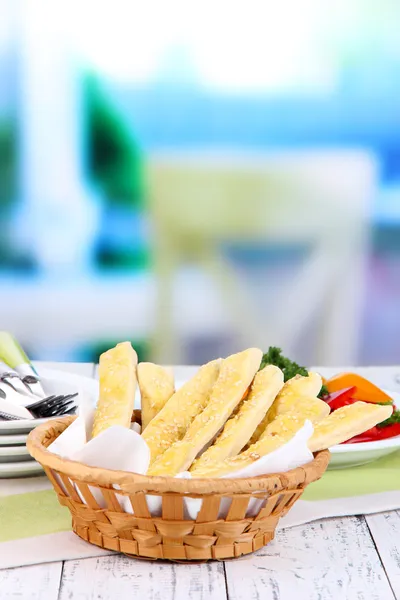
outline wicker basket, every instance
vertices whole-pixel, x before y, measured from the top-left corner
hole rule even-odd
[[[55,440],[75,418],[65,417],[42,424],[30,433],[27,444],[29,452],[44,468],[55,489],[61,504],[68,507],[72,515],[72,529],[79,537],[98,546],[137,557],[185,561],[234,558],[257,550],[272,540],[278,520],[290,509],[308,484],[319,479],[327,468],[330,456],[328,451],[318,452],[311,463],[288,472],[245,479],[198,479],[190,480],[161,477],[150,477],[126,472],[90,467],[74,461],[63,459],[47,450],[47,446]],[[185,517],[185,498],[200,498],[201,507],[195,520]],[[160,517],[150,515],[146,495],[162,497]],[[249,516],[249,502],[254,498],[259,499],[257,513]],[[228,506],[225,517],[218,519],[221,501]],[[128,501],[132,512],[124,512],[120,502],[122,496],[124,507]]]

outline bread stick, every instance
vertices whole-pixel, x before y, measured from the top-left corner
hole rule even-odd
[[[189,468],[196,456],[219,431],[239,403],[259,368],[262,356],[262,350],[252,348],[243,352],[230,356],[222,362],[220,373],[212,392],[209,401],[202,412],[195,417],[182,440],[178,441],[165,451],[150,467],[148,473],[150,475],[174,475]]]
[[[221,360],[217,359],[201,367],[194,377],[187,382],[177,391],[172,395],[158,414],[150,422],[143,433],[143,437],[149,446],[151,454],[151,462],[155,461],[161,454],[175,442],[182,439],[193,420],[204,408],[210,399],[210,394],[219,375]]]
[[[289,410],[298,397],[307,396],[316,397],[320,392],[322,384],[322,377],[317,373],[313,372],[309,372],[308,377],[297,375],[286,382],[269,410],[256,429],[250,440],[250,444],[255,443],[259,438],[269,423],[279,414],[283,414]]]
[[[146,428],[150,421],[158,414],[165,404],[173,394],[175,390],[174,385],[174,377],[172,371],[155,364],[147,362],[138,363],[137,372],[138,380],[141,396],[141,410],[142,432]]]
[[[355,436],[359,435],[390,417],[393,411],[393,405],[380,405],[360,401],[355,403],[338,409],[315,425],[314,432],[309,441],[309,449],[314,452],[345,442]]]
[[[136,373],[137,355],[129,342],[123,342],[101,355],[99,362],[99,397],[95,413],[92,434],[93,438],[112,425],[130,426],[134,403],[137,380]]]
[[[272,422],[268,424],[265,430],[257,442],[251,445],[248,449],[237,455],[216,463],[204,465],[201,469],[194,468],[191,472],[193,477],[197,478],[210,477],[218,477],[230,474],[251,464],[256,460],[282,446],[286,443],[294,436],[296,432],[302,428],[307,419],[314,423],[322,419],[324,415],[321,404],[327,404],[316,398],[305,397],[298,400],[296,404],[296,409],[291,413],[282,414],[276,417]]]
[[[190,470],[204,466],[209,462],[218,462],[230,456],[234,456],[239,453],[248,441],[257,426],[273,402],[283,385],[283,373],[277,366],[269,365],[256,374],[248,395],[239,405],[238,410],[226,423],[221,433],[214,442],[199,458],[195,460]]]

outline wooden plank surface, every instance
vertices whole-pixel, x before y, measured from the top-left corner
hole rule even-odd
[[[94,599],[109,600],[129,598],[138,598],[145,600],[221,600],[227,599],[223,564],[215,562],[211,563],[189,565],[135,560],[124,556],[115,555],[105,557],[65,562],[59,597],[59,600],[90,600]]]
[[[392,512],[370,515],[365,517],[372,536],[381,559],[387,576],[395,596],[400,600],[400,511],[390,511]]]
[[[14,569],[0,570],[0,596],[1,600],[57,600],[62,571],[62,562],[22,567]]]
[[[347,517],[321,521],[278,532],[275,541],[254,555],[235,561],[226,562],[227,587],[229,600],[256,600],[260,599],[287,600],[384,600],[394,600],[394,596],[363,517]]]

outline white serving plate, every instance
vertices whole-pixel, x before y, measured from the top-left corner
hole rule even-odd
[[[392,438],[370,442],[365,442],[353,444],[347,444],[337,445],[330,448],[331,458],[328,469],[335,469],[351,467],[362,465],[376,460],[392,453],[400,449],[400,435]],[[400,394],[396,392],[392,392],[387,390],[382,390],[392,397],[397,408],[400,408]]]
[[[29,453],[25,445],[18,446],[0,446],[0,465],[3,463],[8,463],[26,461],[33,461],[33,459]]]
[[[50,395],[55,394],[67,394],[81,391],[93,398],[93,402],[96,402],[98,391],[98,384],[97,380],[87,377],[68,373],[68,372],[42,368],[38,369],[45,392]],[[37,426],[49,420],[47,417],[46,419],[33,419],[9,421],[0,421],[0,437],[4,438],[9,435],[22,434],[27,434]],[[3,439],[0,445],[4,445],[6,443]]]
[[[5,463],[0,463],[0,479],[8,478],[25,477],[37,475],[43,475],[43,469],[40,464],[33,460],[32,461],[28,461]]]
[[[0,447],[8,446],[25,445],[27,440],[28,434],[29,433],[24,433],[26,434],[20,434],[0,435]]]

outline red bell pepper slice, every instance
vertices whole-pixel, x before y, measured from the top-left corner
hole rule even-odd
[[[331,409],[333,411],[347,405],[352,404],[358,401],[357,399],[353,398],[353,396],[357,388],[355,386],[332,393],[322,399],[327,402]]]
[[[400,423],[393,423],[393,424],[383,427],[376,426],[365,432],[348,440],[343,443],[355,443],[376,441],[390,438],[400,436]]]

